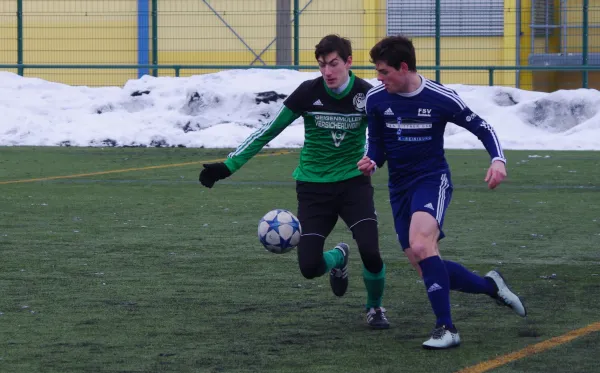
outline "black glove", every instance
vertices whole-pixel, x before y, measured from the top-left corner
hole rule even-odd
[[[219,180],[224,179],[228,177],[232,174],[228,167],[224,163],[220,162],[218,163],[203,164],[204,170],[203,168],[199,175],[199,180],[202,185],[209,188],[212,188],[215,182]]]

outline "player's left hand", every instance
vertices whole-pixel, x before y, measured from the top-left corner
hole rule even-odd
[[[376,164],[369,157],[365,156],[357,163],[357,165],[358,169],[364,174],[362,175],[368,176],[372,175],[375,172],[376,168]]]
[[[216,181],[229,177],[232,173],[226,165],[226,164],[222,162],[215,163],[203,164],[203,168],[199,175],[199,180],[202,185],[208,188],[212,188]]]
[[[489,189],[494,189],[506,178],[507,174],[506,170],[505,163],[499,160],[495,160],[491,165],[488,170],[484,181],[488,183]]]

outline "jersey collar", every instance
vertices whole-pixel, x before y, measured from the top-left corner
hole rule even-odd
[[[331,90],[326,84],[325,80],[323,78],[323,83],[326,91],[330,96],[336,99],[340,99],[344,97],[349,93],[353,86],[355,78],[355,76],[352,71],[349,71],[349,81],[346,87],[343,91],[338,94]]]
[[[423,76],[419,74],[419,76],[421,79],[421,83],[419,87],[414,91],[409,93],[395,93],[398,95],[405,97],[413,97],[421,93],[425,87],[426,82],[426,78]]]

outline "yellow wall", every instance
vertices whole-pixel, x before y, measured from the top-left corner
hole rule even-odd
[[[24,26],[23,34],[24,42],[24,63],[30,64],[137,64],[137,0],[68,1],[50,0],[41,1],[23,0]],[[121,85],[128,79],[136,76],[136,70],[106,70],[90,69],[82,70],[26,69],[25,75],[69,84],[102,85]],[[16,0],[0,0],[0,63],[12,64],[17,62],[17,39]]]
[[[203,3],[196,0],[169,1],[160,8],[159,29],[159,62],[169,64],[174,63],[197,64],[232,64],[247,65],[255,60],[255,56]],[[300,53],[299,60],[301,65],[315,65],[314,47],[323,36],[329,33],[336,33],[352,39],[354,65],[370,65],[368,51],[386,34],[385,0],[314,0],[300,16]],[[221,0],[210,3],[258,55],[275,37],[275,0],[250,1],[240,4],[240,0]],[[510,61],[505,61],[502,37],[443,37],[442,42],[441,61],[442,65],[466,65],[470,66],[507,64],[514,65],[514,55]],[[446,71],[441,74],[441,80],[445,83],[488,84],[488,71],[462,71]],[[435,66],[435,42],[433,37],[423,38],[413,38],[417,51],[418,64],[422,66]],[[261,57],[267,65],[275,64],[275,44]],[[374,70],[361,70],[356,73],[364,78],[375,78]],[[182,70],[181,76],[214,71],[210,70],[200,71]],[[502,84],[504,79],[500,73],[495,74],[495,84]],[[432,71],[422,71],[424,75],[433,78],[436,74]],[[188,9],[187,15],[181,15],[176,9]],[[300,8],[304,7],[309,0],[300,0]],[[514,85],[514,78],[507,82]],[[259,60],[253,65],[262,65]]]
[[[555,75],[555,85],[551,87],[552,90],[559,89],[574,89],[582,87],[583,76],[581,72],[557,72]],[[566,53],[583,53],[582,28],[576,29],[568,29],[566,38],[560,33],[559,40],[566,40]],[[571,25],[582,25],[583,21],[583,0],[569,0],[567,11],[567,23]],[[600,52],[600,28],[588,28],[588,53],[596,53]],[[588,21],[590,25],[600,25],[600,1],[589,1]],[[588,72],[588,83],[590,88],[600,89],[600,72]]]
[[[567,17],[567,22],[571,25],[582,25],[583,19],[583,14],[582,10],[583,4],[583,0],[568,0]],[[572,28],[567,30],[567,53],[582,53],[582,29],[580,28],[574,29]],[[600,52],[600,28],[589,28],[588,33],[588,39],[589,53],[596,53]],[[600,1],[589,0],[588,21],[590,25],[600,25]]]
[[[440,65],[445,66],[482,66],[499,65],[503,64],[503,60],[502,37],[441,37]],[[452,84],[456,83],[486,85],[488,84],[488,71],[461,70],[441,70],[440,79],[444,84]],[[413,38],[417,56],[417,66],[435,66],[435,39],[431,37],[423,37],[419,38]],[[435,78],[435,71],[431,70],[421,71],[426,77]],[[500,80],[496,83],[501,84]]]
[[[250,1],[226,0],[208,2],[235,31],[254,52],[250,51],[202,1],[194,0],[171,0],[160,3],[159,23],[159,62],[164,63],[185,63],[208,64],[234,64],[247,65],[255,61],[255,54],[260,54],[276,36],[276,0],[254,0]],[[363,49],[364,22],[363,7],[364,0],[333,0],[324,1],[314,0],[300,16],[300,64],[315,64],[313,50],[320,38],[329,33],[337,33],[350,38],[356,50]],[[266,65],[275,64],[275,42],[261,58]],[[300,0],[300,8],[304,7],[309,0]],[[365,60],[358,55],[357,63],[363,64]],[[177,12],[178,9],[187,9],[186,13]],[[293,44],[290,39],[289,48],[293,50]],[[259,60],[254,65],[264,65]],[[294,16],[290,12],[290,20]]]
[[[261,55],[262,62],[256,58],[276,37],[276,2],[272,0],[254,0],[242,2],[238,0],[223,0],[209,2],[213,7],[254,52],[250,51],[203,2],[195,0],[179,0],[161,3],[159,21],[159,63],[166,63],[247,65],[251,63],[256,66],[275,64],[275,43]],[[325,34],[334,33],[350,38],[353,44],[354,65],[369,65],[368,51],[385,33],[385,0],[313,0],[300,16],[300,26],[299,61],[300,65],[316,65],[314,54],[314,47]],[[181,76],[216,71],[214,70],[182,70]],[[304,8],[309,0],[300,0],[300,9]],[[189,9],[183,16],[177,9]],[[293,41],[290,39],[289,48],[293,50]],[[290,20],[294,17],[290,13]]]
[[[550,92],[560,89],[574,89],[582,87],[582,72],[543,71],[521,72],[521,79],[522,87],[533,90]],[[562,29],[557,28],[550,32],[548,42],[548,48],[546,49],[546,36],[535,36],[533,53],[545,54],[544,53],[556,54],[566,52],[561,44],[563,37]],[[531,32],[529,28],[531,0],[522,0],[523,5],[522,25],[523,29],[521,61],[523,65],[527,65],[527,59],[531,51]],[[581,26],[583,19],[583,0],[568,0],[566,9],[567,15],[567,24],[573,26]],[[582,28],[567,28],[566,53],[582,53]],[[600,53],[600,28],[588,28],[588,53]],[[589,25],[600,25],[600,0],[591,0],[588,15]],[[600,72],[589,72],[589,88],[600,88]],[[561,25],[560,0],[554,0],[555,13],[552,22]]]
[[[24,0],[25,8],[25,63],[64,64],[137,64],[137,0],[85,0],[75,1],[53,0]],[[158,64],[173,64],[248,65],[276,36],[276,0],[212,0],[208,2],[244,40],[254,52],[250,51],[201,0],[159,0],[158,37]],[[371,47],[386,34],[385,0],[313,0],[300,17],[300,65],[315,65],[313,48],[324,34],[335,33],[351,38],[353,44],[355,65],[370,65],[368,53]],[[505,37],[442,37],[441,42],[441,65],[487,66],[515,64],[515,0],[506,0],[505,21]],[[136,70],[76,70],[41,70],[26,70],[26,75],[72,84],[101,85],[120,85],[137,75]],[[0,0],[0,63],[16,63],[16,0]],[[488,71],[442,71],[441,76],[442,83],[488,84]],[[419,66],[435,66],[435,43],[433,37],[414,38]],[[495,72],[494,84],[514,85],[515,77],[514,72]],[[265,64],[275,64],[275,43],[261,57]],[[521,62],[526,63],[529,45],[523,38]],[[200,70],[181,70],[181,76],[216,71]],[[525,26],[529,22],[528,7],[524,3],[522,21]],[[371,78],[375,76],[373,70],[357,71],[360,76]],[[173,70],[161,70],[159,75],[174,75]],[[435,72],[430,70],[421,72],[428,77],[435,77]],[[300,8],[304,7],[310,0],[300,0]],[[254,66],[263,64],[259,60]]]
[[[17,6],[16,1],[12,1],[0,0],[0,63],[5,64],[13,64],[17,63],[17,25],[16,18]],[[16,69],[10,71],[16,73]]]

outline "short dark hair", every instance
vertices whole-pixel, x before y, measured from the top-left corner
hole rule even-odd
[[[322,38],[319,43],[315,47],[315,59],[319,60],[319,57],[323,57],[333,52],[337,52],[341,59],[345,62],[349,59],[347,58],[352,55],[352,49],[350,40],[335,34],[331,34]]]
[[[370,51],[371,62],[375,64],[379,62],[384,62],[388,65],[396,69],[399,69],[402,62],[406,63],[409,71],[416,71],[416,57],[414,45],[409,38],[402,36],[389,36],[379,41]]]

